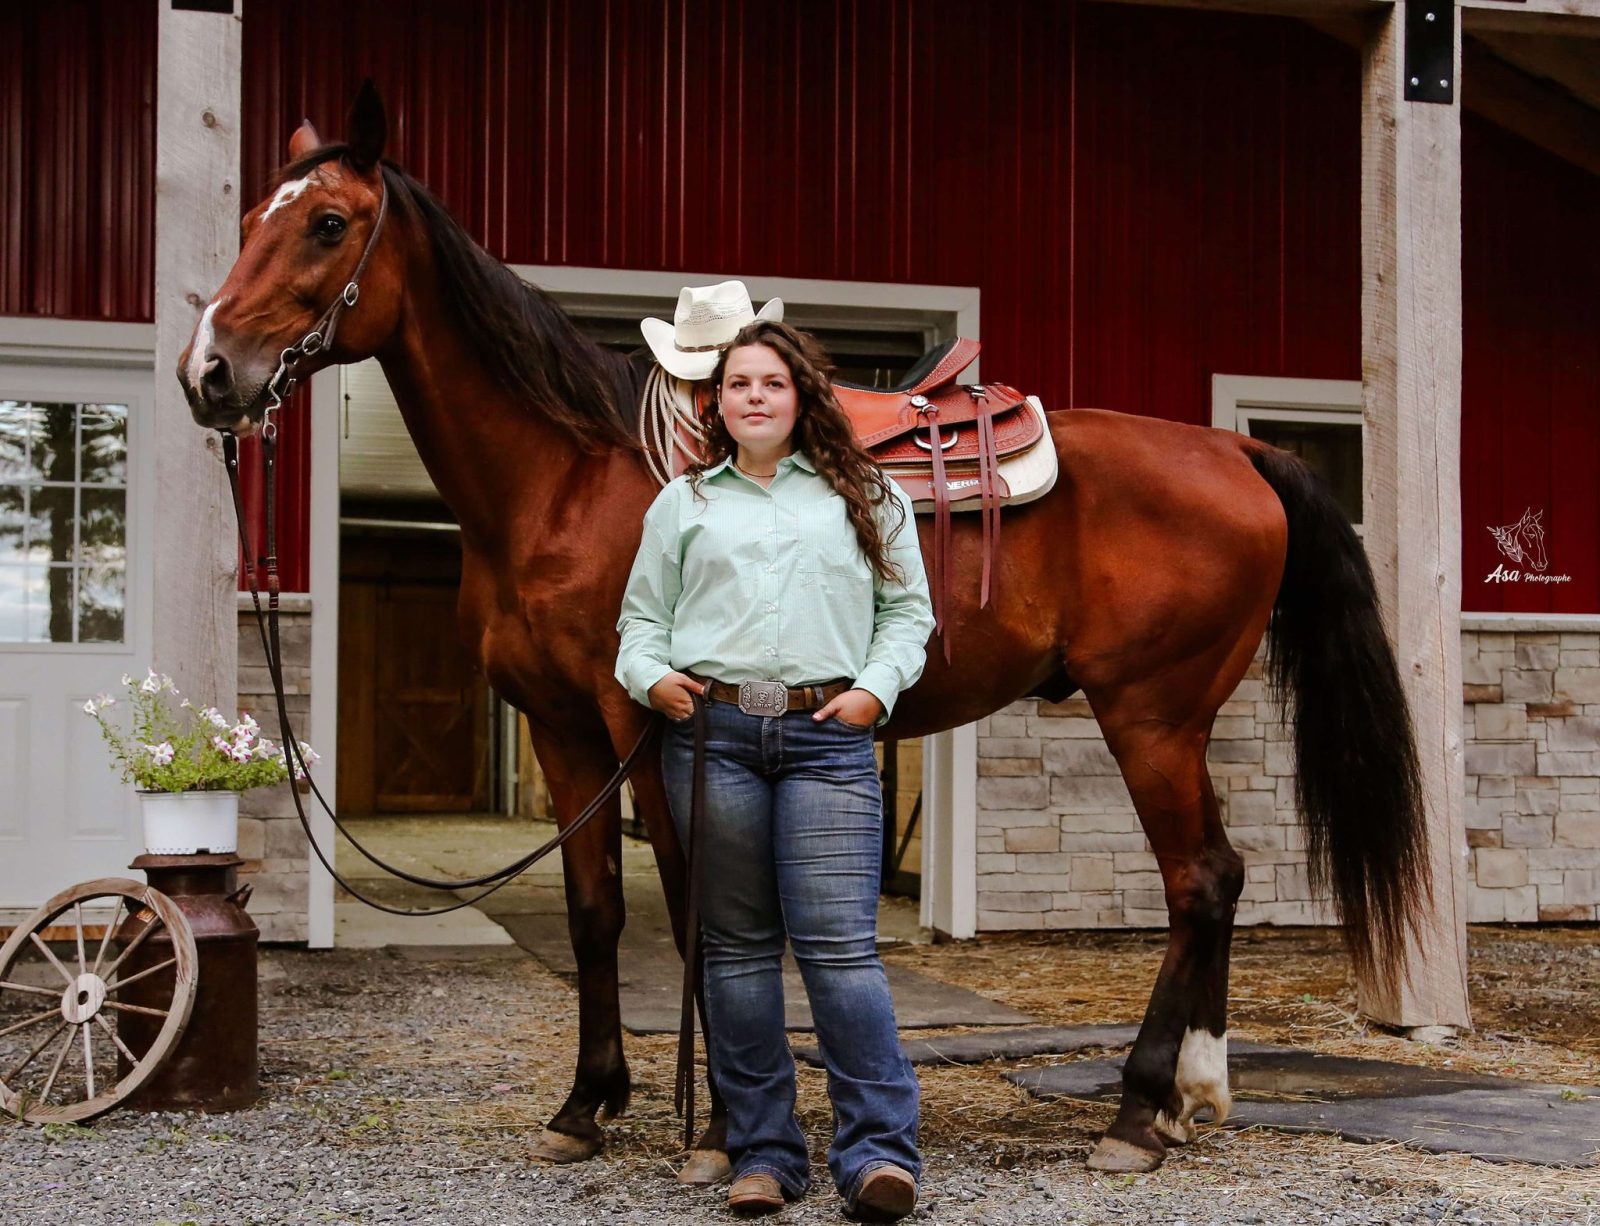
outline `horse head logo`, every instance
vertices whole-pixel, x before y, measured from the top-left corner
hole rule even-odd
[[[1549,564],[1544,544],[1545,534],[1542,524],[1542,511],[1533,514],[1528,507],[1519,521],[1506,527],[1489,527],[1501,553],[1511,561],[1540,573],[1544,572]]]

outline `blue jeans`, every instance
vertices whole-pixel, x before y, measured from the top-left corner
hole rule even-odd
[[[773,1175],[792,1197],[809,1187],[809,1151],[794,1116],[796,1068],[785,1037],[781,959],[787,934],[807,992],[827,1072],[835,1128],[827,1159],[836,1186],[851,1206],[867,1173],[889,1162],[920,1177],[917,1143],[919,1087],[900,1047],[886,975],[875,947],[882,844],[882,800],[871,731],[793,711],[781,717],[747,716],[734,705],[713,701],[707,707],[706,801],[701,919],[710,1068],[728,1109],[728,1150],[736,1177],[756,1172]],[[688,846],[693,747],[693,721],[669,725],[663,748],[664,774],[679,836]]]

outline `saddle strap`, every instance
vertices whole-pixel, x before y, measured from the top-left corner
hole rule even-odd
[[[982,524],[982,567],[980,609],[988,607],[991,591],[992,568],[998,553],[1000,525],[1000,504],[997,486],[998,470],[998,458],[995,437],[993,411],[985,396],[985,402],[979,406],[978,425],[979,447],[979,484]]]
[[[951,640],[944,632],[944,616],[948,607],[952,564],[951,555],[951,501],[945,473],[944,455],[939,432],[937,404],[929,404],[924,411],[930,437],[935,507],[932,600],[935,619],[935,633],[941,637],[946,664],[951,662]]]

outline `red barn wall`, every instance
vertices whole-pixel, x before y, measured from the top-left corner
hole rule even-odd
[[[1359,379],[1359,62],[1352,51],[1291,20],[1093,4],[946,0],[741,5],[732,0],[318,2],[253,4],[245,21],[243,199],[258,198],[300,118],[310,115],[331,139],[361,77],[376,79],[391,113],[391,154],[435,189],[494,255],[511,262],[980,285],[988,371],[1040,392],[1051,407],[1095,405],[1207,423],[1212,373]],[[1467,608],[1600,609],[1596,560],[1595,253],[1577,238],[1593,231],[1595,180],[1468,116],[1465,140],[1466,394],[1463,455]],[[130,321],[152,318],[154,6],[80,1],[0,14],[0,313]],[[1513,594],[1473,582],[1494,567],[1486,524],[1514,521],[1525,504],[1546,504],[1552,562],[1572,569],[1573,584]],[[285,430],[287,586],[306,586],[308,445],[292,414]]]
[[[1468,114],[1463,130],[1463,604],[1470,610],[1575,613],[1600,613],[1600,240],[1600,179]],[[1570,575],[1564,583],[1489,582],[1498,565],[1522,570],[1499,553],[1487,528],[1518,522],[1525,510],[1542,511],[1549,576]]]

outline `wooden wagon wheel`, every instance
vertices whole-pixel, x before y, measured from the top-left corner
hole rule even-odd
[[[109,878],[76,885],[55,896],[15,929],[0,952],[0,1040],[15,1034],[26,1055],[9,1054],[0,1067],[0,1111],[33,1123],[81,1121],[105,1112],[135,1093],[160,1067],[175,1048],[188,1021],[197,988],[197,956],[192,932],[185,916],[167,896],[134,880]],[[163,1024],[142,1056],[128,1049],[112,1018],[120,1012],[161,1017]],[[119,1000],[122,989],[172,968],[171,998],[160,1008]],[[171,941],[171,957],[135,972],[123,969],[129,958],[155,930],[164,928]],[[60,979],[49,986],[23,981],[19,954],[35,948]],[[110,907],[110,914],[97,946],[85,939],[86,914]],[[100,1038],[102,1056],[120,1054],[129,1070],[118,1079],[116,1065],[96,1076],[94,1039]],[[47,929],[58,940],[73,939],[76,953],[64,963],[46,944]],[[20,1003],[29,1015],[13,1022],[9,1017]],[[121,949],[113,948],[120,922],[123,928]],[[152,987],[146,984],[140,994],[146,1000]]]

